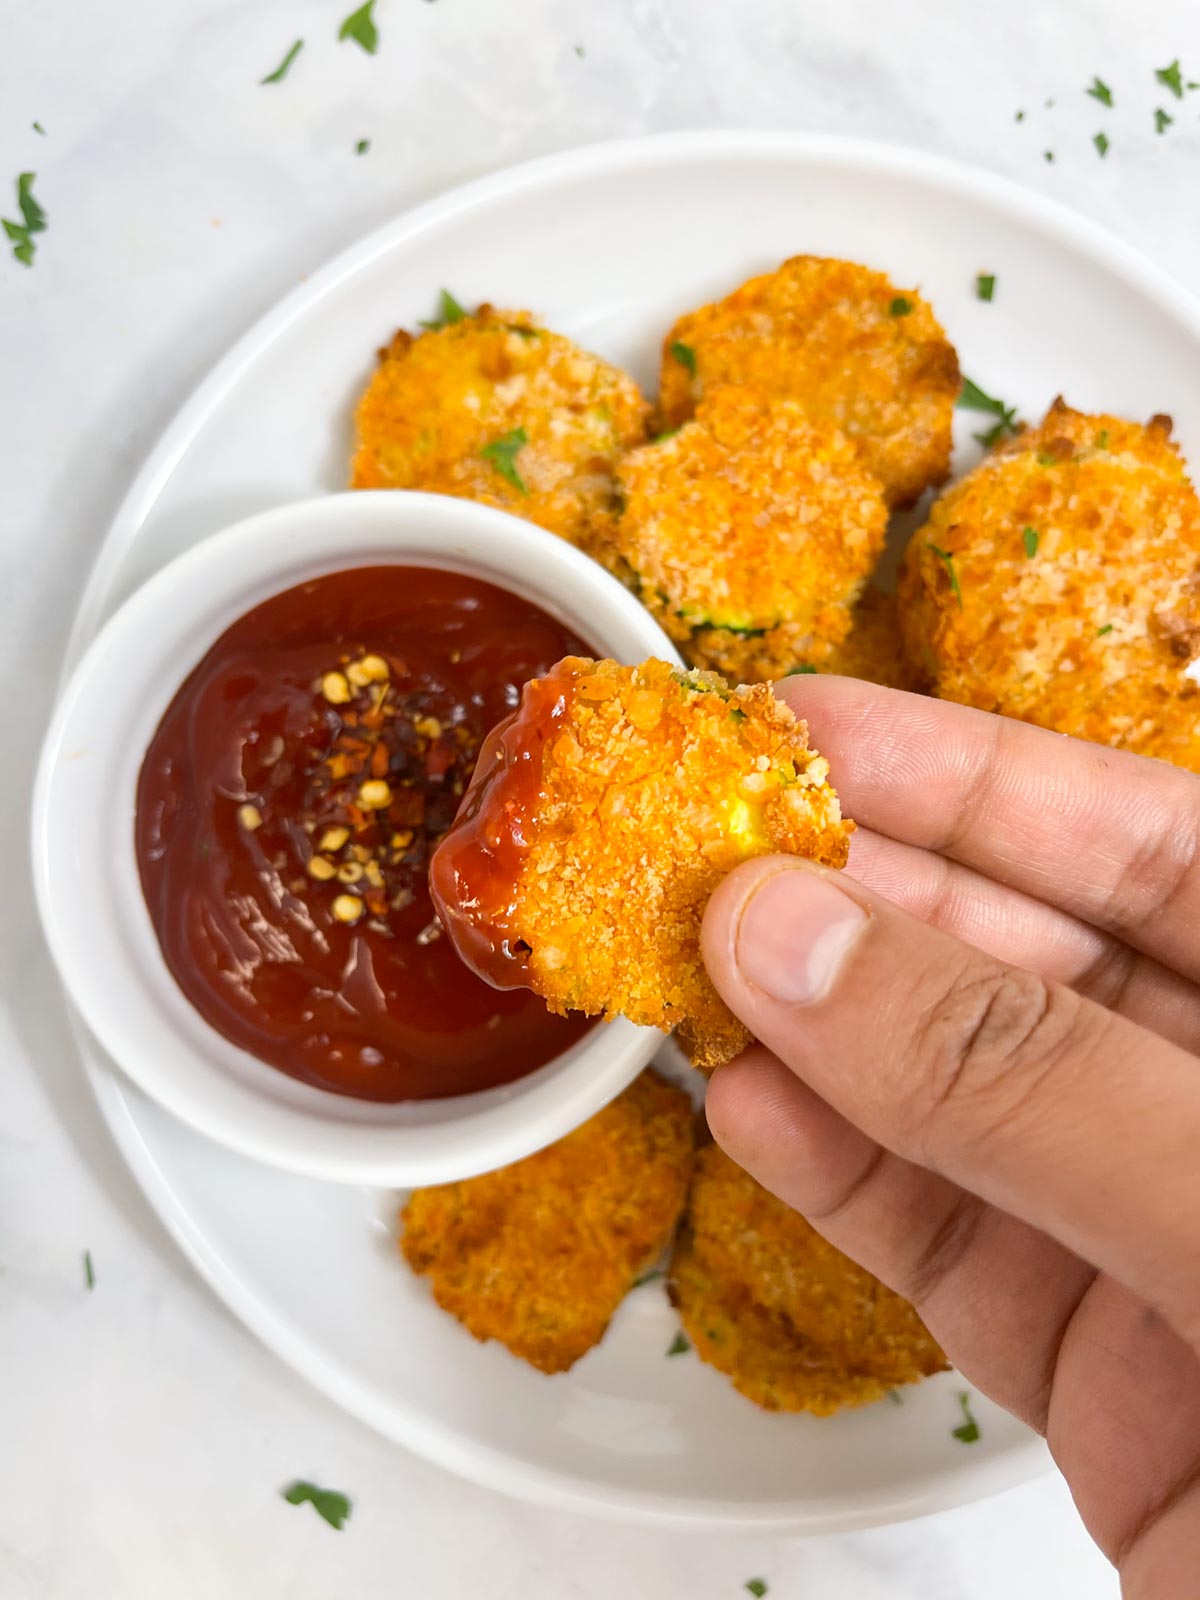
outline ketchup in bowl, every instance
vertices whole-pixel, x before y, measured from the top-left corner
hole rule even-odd
[[[427,883],[429,857],[454,818],[486,733],[517,706],[522,685],[568,654],[587,654],[587,647],[538,607],[487,583],[428,567],[381,566],[334,573],[283,592],[248,612],[217,640],[172,700],[146,752],[137,787],[136,848],[146,903],[168,968],[193,1006],[226,1038],[295,1078],[343,1095],[384,1102],[458,1095],[513,1081],[567,1050],[589,1026],[587,1019],[555,1016],[528,990],[496,991],[462,965],[436,918]]]

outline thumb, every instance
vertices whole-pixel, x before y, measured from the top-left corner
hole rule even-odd
[[[833,1107],[882,1146],[945,1177],[1050,1234],[1154,1304],[1189,1342],[1200,1346],[1200,1275],[1196,1271],[1196,1219],[1200,1211],[1200,1064],[1193,1056],[1064,987],[993,959],[912,917],[851,879],[796,858],[768,857],[744,863],[721,884],[706,910],[703,931],[704,960],[720,994],[760,1041]]]

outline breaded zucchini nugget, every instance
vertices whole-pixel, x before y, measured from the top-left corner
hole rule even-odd
[[[820,664],[819,671],[851,677],[889,687],[910,690],[918,689],[917,680],[905,657],[896,597],[869,585],[864,590],[852,613],[850,630],[845,637]]]
[[[567,1370],[601,1339],[613,1314],[637,1277],[660,1256],[673,1231],[686,1196],[694,1145],[694,1116],[689,1096],[648,1069],[616,1100],[561,1141],[513,1165],[470,1180],[414,1191],[403,1212],[402,1254],[415,1272],[429,1275],[435,1300],[481,1341],[498,1339],[514,1354],[547,1374]]]
[[[888,517],[881,490],[844,433],[811,425],[796,401],[763,401],[743,390],[725,389],[704,400],[695,418],[677,431],[624,457],[617,469],[621,508],[612,525],[614,547],[635,576],[638,596],[694,665],[718,669],[741,681],[776,679],[797,659],[820,660],[849,630],[852,604],[882,550]]]
[[[520,515],[573,542],[586,545],[590,522],[608,513],[613,497],[613,463],[619,453],[644,439],[647,405],[632,378],[561,336],[537,325],[530,313],[482,306],[476,313],[415,337],[401,330],[380,354],[380,365],[356,408],[357,443],[351,487],[419,489],[474,499]]]
[[[825,761],[808,747],[806,727],[762,685],[731,690],[716,675],[681,672],[656,659],[635,667],[568,657],[544,678],[526,684],[519,710],[488,737],[458,818],[432,859],[430,886],[442,922],[467,965],[499,987],[529,986],[556,1011],[624,1016],[666,1030],[676,1027],[693,1063],[706,1069],[732,1057],[750,1038],[713,989],[700,957],[701,913],[718,882],[738,861],[774,851],[802,854],[832,867],[844,866],[852,825],[843,821]]]
[[[687,1212],[673,1251],[668,1289],[690,1339],[701,1358],[727,1375],[739,1391],[766,1409],[829,1415],[842,1408],[876,1401],[892,1388],[945,1369],[947,1360],[911,1305],[826,1242],[802,1217],[777,1200],[712,1144],[697,1154]]]
[[[1058,399],[1041,424],[1007,441],[935,504],[927,524],[912,537],[900,575],[900,604],[905,643],[913,668],[935,694],[1101,743],[1124,747],[1200,770],[1200,742],[1195,733],[1196,689],[1183,671],[1200,653],[1200,505],[1170,434],[1170,419],[1156,416],[1144,427],[1117,418],[1075,412]]]
[[[815,426],[840,428],[858,442],[890,505],[911,505],[927,486],[941,484],[949,474],[953,409],[961,386],[957,355],[926,301],[913,289],[898,290],[885,275],[853,262],[797,255],[775,271],[750,280],[724,299],[680,317],[664,341],[659,406],[665,425],[678,425],[715,389],[736,383],[763,395],[796,399]]]

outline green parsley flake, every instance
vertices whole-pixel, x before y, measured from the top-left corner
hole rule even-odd
[[[355,154],[362,155],[368,152],[370,148],[370,140],[364,138],[357,141],[355,147]]]
[[[260,86],[278,83],[285,79],[292,65],[303,48],[304,44],[303,38],[299,38],[291,46],[276,69],[260,81]]]
[[[962,1424],[952,1430],[952,1435],[962,1443],[967,1444],[977,1442],[981,1436],[981,1431],[970,1409],[970,1396],[968,1392],[962,1390],[957,1396],[964,1420]]]
[[[1038,465],[1047,468],[1058,466],[1060,458],[1058,456],[1045,452],[1038,452],[1036,459]]]
[[[893,1388],[888,1390],[888,1398],[893,1405],[898,1406],[903,1406],[904,1402],[903,1397],[897,1389]]]
[[[964,378],[963,385],[957,404],[958,409],[986,412],[998,419],[994,425],[984,432],[973,435],[977,441],[989,448],[1007,433],[1015,434],[1017,430],[1017,416],[1015,408],[1006,406],[1001,400],[989,396],[968,378]]]
[[[1160,108],[1156,108],[1154,114],[1156,132],[1160,135],[1164,133],[1167,127],[1171,126],[1175,120],[1166,111]]]
[[[1026,556],[1032,559],[1036,554],[1039,546],[1040,536],[1037,529],[1027,525],[1023,531],[1023,542]]]
[[[1182,99],[1184,94],[1184,87],[1180,62],[1177,57],[1168,67],[1161,69],[1156,69],[1154,76],[1157,81],[1167,87],[1177,99]]]
[[[296,1480],[287,1489],[280,1491],[283,1497],[291,1506],[309,1502],[323,1519],[336,1530],[341,1531],[351,1514],[351,1501],[341,1492],[324,1489],[304,1480]]]
[[[650,1282],[663,1278],[665,1274],[662,1268],[656,1268],[647,1271],[634,1280],[632,1287],[636,1289]]]
[[[32,190],[35,174],[27,172],[19,174],[16,185],[18,206],[23,220],[19,223],[6,218],[0,220],[6,236],[13,244],[13,257],[27,267],[32,265],[36,249],[32,235],[46,230],[47,225],[45,212],[33,195]]]
[[[482,448],[480,452],[481,457],[489,461],[504,478],[524,496],[529,492],[516,467],[516,456],[528,441],[526,430],[521,427],[510,431]]]
[[[1102,626],[1097,630],[1096,637],[1098,638],[1104,636],[1113,630],[1114,625],[1110,622]]]
[[[677,362],[686,368],[693,378],[696,374],[696,357],[694,349],[682,341],[676,340],[670,344],[670,354]]]
[[[955,565],[953,554],[930,543],[928,547],[932,552],[944,565],[948,575],[952,592],[956,599],[960,610],[963,610],[963,599],[959,579]]]
[[[758,1600],[767,1595],[769,1587],[765,1579],[755,1577],[749,1580],[744,1585],[744,1589]]]
[[[687,1338],[681,1333],[677,1333],[665,1354],[669,1357],[674,1357],[690,1351],[691,1345]]]
[[[989,303],[993,301],[996,281],[994,274],[987,274],[979,273],[976,278],[976,295],[979,300]]]
[[[1107,450],[1109,445],[1109,433],[1106,428],[1096,434],[1094,440],[1094,448],[1101,450]]]
[[[365,4],[347,17],[342,23],[337,36],[339,41],[350,39],[359,44],[364,51],[372,55],[376,53],[378,46],[378,32],[373,15],[376,0],[366,0]]]
[[[1018,123],[1024,122],[1025,114],[1024,110],[1018,110],[1015,115],[1014,121]]]
[[[1053,163],[1055,160],[1055,153],[1051,150],[1047,149],[1043,153],[1044,160],[1048,163]]]
[[[85,1280],[86,1286],[89,1291],[94,1289],[95,1285],[95,1277],[92,1259],[90,1250],[85,1250],[83,1254],[83,1260]]]
[[[1096,133],[1093,137],[1093,143],[1100,157],[1104,158],[1107,154],[1110,147],[1110,142],[1105,133],[1101,131]]]
[[[32,124],[32,129],[40,135],[46,136],[46,131],[39,121],[35,120]]]
[[[889,315],[893,317],[903,317],[909,315],[914,307],[911,300],[903,296],[897,296],[891,302],[889,308]]]
[[[584,58],[586,54],[585,47],[581,44],[576,44],[574,47],[574,52],[580,59]]]
[[[429,320],[421,320],[419,324],[424,330],[435,331],[464,320],[468,314],[464,308],[449,291],[443,288],[440,292],[437,318]]]
[[[816,674],[817,670],[816,667],[810,664],[801,664],[788,670],[785,676],[812,674]]]
[[[1086,93],[1104,105],[1111,108],[1114,104],[1114,100],[1111,88],[1098,77],[1094,76],[1091,86],[1087,88]]]

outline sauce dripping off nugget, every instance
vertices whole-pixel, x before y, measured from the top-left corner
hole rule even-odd
[[[519,708],[490,732],[481,749],[475,772],[453,829],[434,854],[430,870],[430,890],[438,915],[463,960],[480,977],[498,989],[527,986],[526,961],[530,948],[512,932],[520,872],[532,844],[532,829],[542,789],[544,754],[567,719],[575,691],[575,679],[560,667],[525,686]]]

